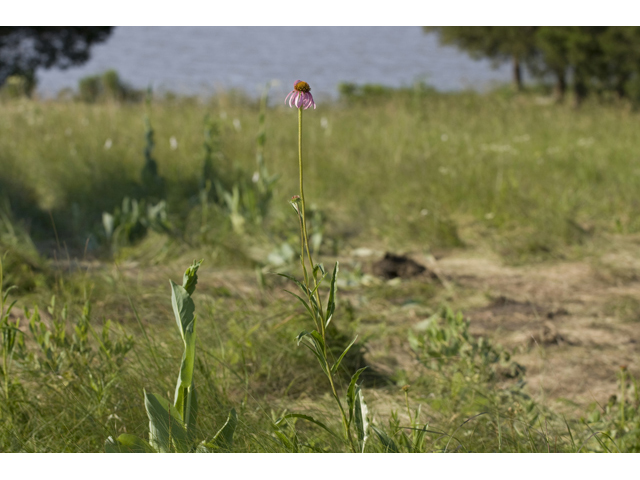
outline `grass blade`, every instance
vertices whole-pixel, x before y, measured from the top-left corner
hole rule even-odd
[[[388,436],[383,430],[379,429],[374,425],[371,425],[372,430],[374,431],[380,440],[383,445],[385,449],[385,453],[400,453],[397,446],[393,439]]]
[[[118,435],[118,439],[114,440],[110,436],[105,442],[105,453],[154,453],[153,448],[144,440],[132,434],[125,434]]]
[[[358,336],[356,336],[352,342],[347,346],[341,355],[331,368],[331,373],[336,373],[338,369],[341,362],[347,353],[357,340]]]
[[[326,425],[310,416],[301,414],[290,413],[292,414],[287,414],[277,421],[275,425],[278,425],[286,419],[289,418],[300,418],[306,420],[315,424],[322,428],[329,433],[335,437],[339,439],[339,436],[326,426]]]

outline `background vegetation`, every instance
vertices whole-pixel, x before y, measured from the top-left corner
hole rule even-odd
[[[637,104],[640,91],[640,59],[637,48],[640,37],[640,27],[575,26],[569,27],[556,26],[488,27],[424,27],[425,31],[438,31],[441,43],[455,45],[477,58],[489,58],[498,63],[508,61],[512,63],[514,87],[520,91],[523,87],[522,66],[526,65],[530,73],[539,78],[553,78],[555,99],[562,102],[571,84],[575,103],[579,104],[590,94],[630,99]]]

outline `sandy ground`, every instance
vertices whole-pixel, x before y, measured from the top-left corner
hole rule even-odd
[[[498,258],[485,255],[479,257],[471,253],[454,255],[435,261],[435,267],[448,285],[455,303],[466,304],[465,314],[471,321],[471,332],[489,337],[507,347],[516,349],[514,360],[526,367],[529,392],[541,399],[555,400],[564,399],[583,405],[596,401],[603,404],[617,389],[617,373],[624,364],[635,375],[640,374],[640,249],[635,242],[628,242],[594,259],[519,267],[504,266]]]

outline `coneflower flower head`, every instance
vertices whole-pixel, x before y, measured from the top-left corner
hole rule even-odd
[[[300,80],[297,80],[294,84],[294,89],[289,93],[285,99],[285,105],[288,101],[290,107],[302,108],[307,109],[312,106],[316,109],[316,105],[310,92],[310,87],[308,83]]]

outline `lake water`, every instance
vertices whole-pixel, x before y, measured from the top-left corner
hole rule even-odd
[[[439,46],[436,34],[424,34],[420,27],[116,27],[108,41],[94,47],[90,61],[84,65],[66,70],[38,70],[39,93],[49,97],[64,88],[76,88],[80,78],[110,69],[116,69],[124,81],[139,89],[153,85],[154,90],[207,95],[219,89],[239,88],[251,95],[258,95],[263,85],[270,80],[278,81],[272,93],[287,94],[295,80],[301,79],[310,83],[317,100],[336,95],[339,82],[374,83],[397,87],[411,85],[416,81],[423,81],[443,91],[469,88],[484,90],[493,84],[510,82],[510,69],[508,64],[494,70],[488,60],[476,61],[454,48]]]

